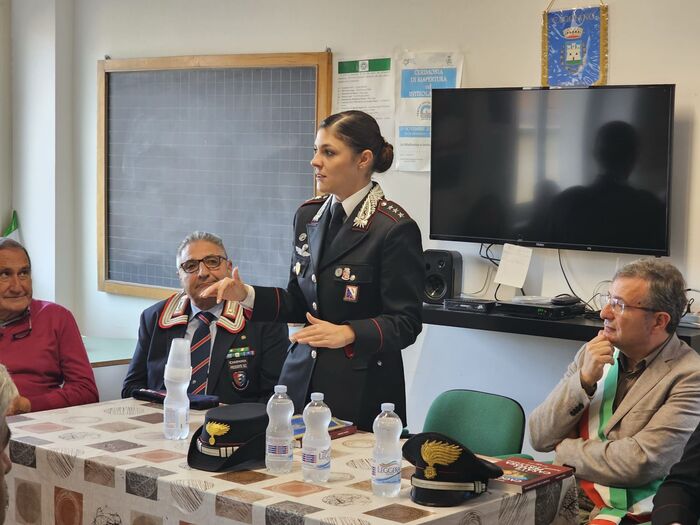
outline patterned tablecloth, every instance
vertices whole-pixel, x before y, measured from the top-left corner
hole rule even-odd
[[[33,524],[158,525],[162,524],[351,525],[395,525],[400,524],[479,525],[489,523],[505,525],[576,523],[577,503],[573,477],[521,495],[490,491],[458,507],[441,508],[417,506],[409,498],[411,465],[404,462],[402,489],[399,498],[380,498],[372,494],[369,482],[373,435],[361,433],[333,440],[331,480],[323,484],[303,483],[300,470],[300,449],[296,450],[293,472],[280,476],[270,475],[264,470],[217,474],[189,469],[186,459],[189,440],[175,441],[164,440],[162,433],[162,406],[130,399],[9,417],[12,434],[9,450],[14,467],[7,477],[10,495],[7,523]],[[203,423],[204,412],[192,412],[190,435]]]

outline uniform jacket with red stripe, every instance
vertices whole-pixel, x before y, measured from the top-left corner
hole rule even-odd
[[[222,403],[230,404],[238,402],[267,402],[277,381],[289,341],[287,325],[283,323],[269,323],[251,322],[245,319],[242,308],[238,303],[226,302],[221,316],[217,322],[217,330],[212,349],[209,368],[207,393],[218,395]],[[141,315],[137,346],[123,385],[122,397],[130,397],[134,390],[141,388],[164,390],[164,371],[172,339],[184,337],[191,312],[188,297],[181,292],[148,308]]]
[[[351,325],[356,335],[355,343],[344,349],[319,349],[310,389],[325,393],[325,400],[335,416],[354,421],[360,428],[371,429],[372,420],[380,410],[380,402],[395,402],[397,412],[405,422],[405,390],[401,350],[413,343],[421,330],[422,294],[425,274],[420,232],[417,225],[400,206],[384,198],[381,188],[375,183],[367,196],[347,218],[332,244],[322,253],[325,233],[330,216],[330,197],[309,200],[297,210],[294,222],[294,244],[288,289],[255,287],[256,296],[252,320],[280,320],[288,322],[306,322],[306,312],[332,323]]]

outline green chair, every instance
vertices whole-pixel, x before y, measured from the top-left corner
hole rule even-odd
[[[530,457],[521,455],[525,426],[525,415],[522,407],[517,401],[504,396],[471,390],[450,390],[440,394],[432,403],[426,416],[423,432],[440,432],[460,442],[475,453],[490,456],[513,456]]]

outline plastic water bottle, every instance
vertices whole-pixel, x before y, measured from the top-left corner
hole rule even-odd
[[[316,392],[311,394],[311,401],[305,408],[303,412],[303,418],[305,426],[305,432],[302,439],[302,476],[304,481],[317,482],[327,482],[330,476],[331,442],[328,427],[331,420],[331,412],[329,408],[323,401],[324,397],[323,393]]]
[[[402,454],[399,440],[403,427],[402,421],[393,411],[395,407],[393,403],[381,403],[381,412],[375,419],[373,425],[373,432],[375,436],[375,445],[373,453],[373,460],[371,482],[373,494],[384,497],[397,497],[401,487],[401,464]]]
[[[166,396],[164,402],[164,435],[166,439],[178,440],[187,438],[189,433],[189,402],[187,391],[191,378],[190,341],[182,338],[177,338],[172,340],[171,346],[164,372],[164,377],[166,389]]]
[[[267,403],[267,413],[269,417],[269,423],[266,430],[266,450],[265,463],[267,468],[271,473],[280,474],[290,472],[292,468],[294,435],[291,421],[294,410],[294,404],[287,394],[287,386],[277,384],[274,388],[274,393]]]

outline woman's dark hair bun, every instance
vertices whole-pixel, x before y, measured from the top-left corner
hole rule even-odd
[[[394,158],[393,147],[392,145],[385,141],[374,161],[374,171],[378,173],[382,173],[386,171],[391,167]]]
[[[364,112],[356,110],[350,110],[331,115],[322,121],[319,128],[332,128],[335,134],[357,153],[369,150],[373,153],[374,159],[372,171],[381,173],[389,169],[393,161],[393,146],[385,141],[381,134],[379,126],[375,119],[370,115]]]

